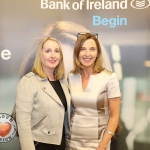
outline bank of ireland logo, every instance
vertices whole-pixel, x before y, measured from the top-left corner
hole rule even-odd
[[[15,121],[10,115],[2,113],[0,113],[0,143],[5,143],[10,141],[15,137],[17,130],[16,122]]]
[[[131,3],[130,3],[133,8],[138,9],[144,9],[150,6],[150,0],[132,0]]]

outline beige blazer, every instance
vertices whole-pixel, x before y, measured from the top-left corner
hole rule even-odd
[[[67,103],[67,111],[65,114],[65,109],[61,101],[53,88],[47,79],[44,79],[38,76],[37,74],[30,72],[22,78],[18,84],[17,88],[16,107],[16,119],[18,128],[20,144],[22,150],[35,150],[34,146],[33,141],[37,141],[45,143],[60,145],[61,141],[62,133],[62,129],[65,121],[66,126],[69,127],[70,117],[70,96],[67,82],[65,79],[60,81],[63,90],[66,97]],[[68,127],[67,129],[69,132]]]

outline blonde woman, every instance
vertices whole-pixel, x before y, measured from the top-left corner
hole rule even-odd
[[[94,33],[95,34],[89,33],[78,33],[78,38],[75,44],[73,59],[74,61],[74,68],[71,72],[68,77],[70,87],[72,104],[74,108],[73,112],[71,116],[71,125],[70,129],[71,133],[70,146],[70,150],[110,150],[110,145],[111,139],[115,134],[115,132],[119,123],[120,103],[120,92],[119,83],[117,79],[116,74],[104,68],[103,65],[101,46],[98,40],[98,34]]]
[[[20,144],[22,150],[65,150],[66,146],[65,139],[65,131],[64,122],[69,125],[70,103],[70,95],[68,89],[67,83],[64,78],[65,74],[62,50],[59,42],[55,39],[48,37],[41,40],[36,51],[36,54],[33,66],[31,72],[22,77],[18,84],[17,88],[16,107],[16,117],[18,128]]]

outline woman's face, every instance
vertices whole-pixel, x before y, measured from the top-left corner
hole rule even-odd
[[[57,66],[59,64],[60,60],[61,59],[59,46],[57,42],[50,40],[49,40],[45,42],[43,46],[42,53],[43,63],[43,67],[44,71],[46,68],[47,72],[49,69],[53,71]]]
[[[89,39],[85,41],[82,46],[80,50],[78,58],[80,62],[85,68],[89,68],[93,69],[94,64],[97,56],[98,54],[98,52],[96,44],[94,40],[93,39]]]

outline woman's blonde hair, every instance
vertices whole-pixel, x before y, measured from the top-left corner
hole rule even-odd
[[[33,66],[31,71],[37,74],[41,77],[43,78],[47,78],[47,76],[43,69],[43,65],[42,67],[43,64],[42,51],[44,43],[49,40],[57,42],[59,46],[60,54],[60,61],[58,65],[55,69],[54,72],[54,76],[55,80],[63,79],[65,76],[65,72],[63,59],[63,55],[61,46],[57,40],[53,38],[47,37],[43,39],[42,39],[39,44],[37,49],[35,58]]]
[[[103,66],[102,55],[100,44],[98,40],[94,34],[88,33],[84,33],[86,34],[81,35],[77,40],[75,44],[73,57],[73,61],[74,67],[72,71],[71,72],[75,74],[77,73],[81,73],[79,72],[84,69],[84,66],[80,63],[79,58],[79,54],[82,46],[85,41],[89,39],[93,39],[95,41],[97,48],[98,54],[96,59],[95,62],[93,69],[93,73],[98,73],[102,71],[103,70],[104,70]]]
[[[39,42],[45,37],[52,37],[58,40],[59,40],[59,42],[63,44],[70,45],[73,51],[73,48],[75,44],[77,38],[76,37],[77,33],[80,32],[90,32],[90,31],[81,25],[78,24],[73,22],[67,21],[59,21],[48,25],[47,27],[43,29],[39,35],[39,36],[36,37],[34,42],[29,50],[29,52],[25,57],[21,65],[20,70],[20,77],[22,77],[26,74],[30,72],[33,66],[34,60],[35,58],[36,48]],[[101,47],[103,61],[103,65],[107,70],[112,71],[112,70],[109,58],[107,52],[102,44],[103,43],[100,43]]]

